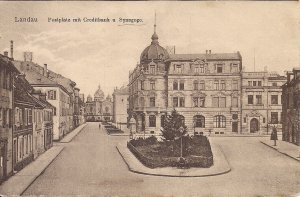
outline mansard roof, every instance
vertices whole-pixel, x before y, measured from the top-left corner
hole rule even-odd
[[[170,58],[166,61],[175,61],[186,60],[191,61],[189,60],[194,60],[198,59],[203,60],[240,60],[242,59],[240,53],[238,52],[236,53],[220,53],[202,54],[170,54]]]

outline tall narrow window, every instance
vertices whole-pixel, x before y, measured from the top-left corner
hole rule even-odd
[[[271,104],[278,104],[278,95],[271,95]]]
[[[199,86],[200,91],[201,90],[205,90],[205,81],[200,81]]]
[[[194,68],[194,73],[198,74],[199,72],[199,65],[195,65]]]
[[[223,65],[222,64],[218,64],[217,67],[217,73],[223,73]]]
[[[151,90],[155,90],[155,81],[150,81],[150,88]]]
[[[198,90],[198,81],[195,80],[193,83],[193,88],[194,90]]]
[[[204,64],[201,64],[200,67],[200,73],[204,73],[205,71],[205,69]]]
[[[262,103],[262,95],[256,95],[256,103],[259,105],[263,104]]]
[[[234,90],[238,90],[238,81],[237,80],[233,80],[232,85],[232,89]]]
[[[221,80],[221,90],[225,90],[226,88],[225,80]]]
[[[232,107],[238,107],[238,97],[232,97]]]
[[[219,81],[215,80],[217,81],[214,81],[214,90],[219,90]]]
[[[197,128],[205,128],[205,117],[201,115],[197,115],[193,117],[194,127]]]
[[[183,69],[182,70],[182,65],[176,65],[176,73],[181,74]]]
[[[178,83],[179,82],[175,81],[173,83],[173,90],[178,90]]]
[[[274,124],[278,124],[278,112],[271,112],[271,123]]]
[[[248,95],[248,104],[253,104],[253,95]]]
[[[180,84],[180,90],[184,90],[184,82],[181,81]]]
[[[150,107],[155,107],[155,97],[150,97]]]
[[[214,116],[214,120],[213,118],[214,123],[214,127],[217,128],[225,128],[226,126],[226,120],[225,116],[222,115],[221,115]]]
[[[144,81],[140,81],[141,89],[142,90],[144,90]]]
[[[226,97],[220,97],[219,100],[219,107],[223,107],[222,108],[226,107]]]
[[[178,107],[178,97],[173,97],[173,107]]]
[[[185,101],[184,97],[180,97],[179,100],[179,107],[184,107],[185,105]]]
[[[156,127],[156,116],[154,115],[150,115],[149,118],[149,127]]]
[[[150,65],[150,74],[155,74],[155,65]]]

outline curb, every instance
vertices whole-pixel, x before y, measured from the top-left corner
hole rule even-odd
[[[271,148],[284,155],[298,162],[300,162],[299,160],[293,157],[286,153],[280,151],[276,148],[264,142],[260,141],[261,143]]]
[[[40,177],[40,175],[42,175],[45,171],[54,161],[61,153],[64,149],[66,147],[63,147],[58,153],[45,167],[41,172],[42,173],[40,173],[35,177],[31,183],[29,183],[29,185],[24,189],[25,190],[21,192],[20,196],[22,196],[25,191],[33,184],[38,177]]]
[[[72,141],[83,129],[84,128],[85,128],[87,124],[86,124],[73,136],[70,140],[66,141],[63,141],[64,139],[65,138],[61,139],[62,140],[57,142],[59,143],[68,143]],[[71,134],[74,130],[70,133],[68,134]]]
[[[116,145],[116,148],[118,152],[127,166],[129,171],[133,172],[134,173],[145,175],[152,176],[171,177],[189,178],[206,177],[212,176],[216,176],[228,173],[232,170],[231,169],[228,162],[224,154],[224,156],[228,164],[229,168],[230,169],[223,172],[211,174],[199,175],[191,175],[189,176],[185,175],[181,176],[177,175],[169,175],[159,174],[143,172],[135,170],[132,169],[124,157],[121,153],[118,147]],[[222,152],[223,154],[223,151]]]

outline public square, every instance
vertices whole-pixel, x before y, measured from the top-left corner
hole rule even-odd
[[[300,166],[298,162],[276,151],[260,142],[263,137],[209,137],[220,145],[231,167],[231,171],[226,174],[208,177],[190,178],[162,177],[137,174],[130,172],[116,148],[117,143],[126,143],[128,136],[109,136],[103,129],[99,130],[98,123],[89,123],[69,144],[62,144],[66,147],[61,154],[52,162],[42,175],[38,177],[24,193],[23,195],[83,195],[106,196],[215,196],[293,196],[300,192]]]

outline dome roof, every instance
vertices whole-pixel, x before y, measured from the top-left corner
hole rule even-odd
[[[104,93],[101,89],[100,85],[99,85],[97,90],[94,95],[94,98],[104,98]]]
[[[158,36],[155,31],[151,38],[152,40],[151,45],[150,45],[144,49],[142,53],[141,52],[140,61],[141,63],[144,62],[155,60],[165,60],[169,58],[169,55],[166,49],[159,45],[158,38]]]

